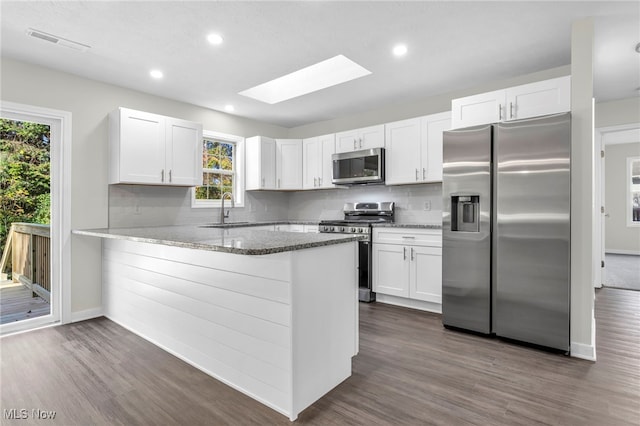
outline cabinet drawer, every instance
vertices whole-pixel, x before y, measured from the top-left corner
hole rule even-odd
[[[378,227],[373,229],[373,243],[399,244],[406,245],[416,245],[442,247],[442,231],[438,229],[403,228],[392,228]]]

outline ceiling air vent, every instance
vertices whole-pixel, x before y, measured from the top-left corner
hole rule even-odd
[[[70,48],[84,52],[85,52],[92,47],[90,46],[70,40],[57,36],[38,30],[32,28],[28,28],[26,32],[29,36],[43,40],[66,47]]]

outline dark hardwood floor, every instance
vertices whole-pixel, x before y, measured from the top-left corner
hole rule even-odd
[[[361,305],[361,353],[354,359],[352,376],[301,414],[296,423],[308,425],[359,425],[363,424],[424,425],[640,425],[640,292],[605,288],[597,292],[596,307],[598,362],[594,363],[502,341],[444,329],[438,315],[380,304]],[[6,337],[0,340],[2,424],[122,425],[285,425],[290,423],[287,418],[219,382],[106,319],[93,320]],[[10,409],[27,410],[27,420],[9,420],[5,418]],[[53,420],[34,419],[32,409],[57,412]]]

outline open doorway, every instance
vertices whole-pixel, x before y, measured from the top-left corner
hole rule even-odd
[[[640,123],[631,125],[620,126],[598,129],[600,148],[602,152],[601,161],[596,164],[596,176],[599,183],[599,192],[600,219],[599,223],[599,247],[601,267],[594,283],[596,287],[605,286],[640,291],[640,206],[637,205],[640,200]]]
[[[0,118],[0,191],[3,195],[0,199],[0,245],[2,252],[0,259],[0,325],[44,316],[51,314],[51,262],[50,225],[51,221],[50,164],[50,125]]]
[[[45,257],[49,267],[39,267],[37,273],[17,270],[18,280],[21,285],[28,280],[39,285],[29,288],[32,297],[34,292],[41,298],[46,289],[42,282],[48,281],[49,308],[48,313],[0,324],[0,335],[5,335],[46,326],[70,322],[71,318],[70,279],[71,262],[70,258],[71,222],[70,218],[71,204],[70,200],[71,184],[71,112],[1,101],[0,102],[0,116],[4,123],[17,122],[32,125],[42,125],[49,130],[48,142],[49,168],[49,206],[44,200],[39,206],[40,211],[50,209],[50,222],[48,226],[48,233],[43,229],[34,229],[40,226],[47,229],[47,224],[36,225],[31,222],[17,222],[27,224],[26,228],[15,229],[14,237],[18,234],[28,234],[17,237],[23,245],[33,240],[30,249],[31,262],[45,262]],[[31,183],[37,180],[33,174],[27,176]],[[6,167],[19,167],[13,162],[9,162]],[[19,259],[17,263],[29,265],[27,261]],[[28,157],[36,155],[35,151],[29,153]],[[23,154],[27,154],[28,149],[24,149]],[[21,249],[16,252],[27,253]],[[45,144],[44,138],[39,143]]]

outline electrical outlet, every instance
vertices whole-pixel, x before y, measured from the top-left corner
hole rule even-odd
[[[425,201],[424,204],[424,210],[426,211],[430,211],[431,209],[431,202],[429,201]]]

